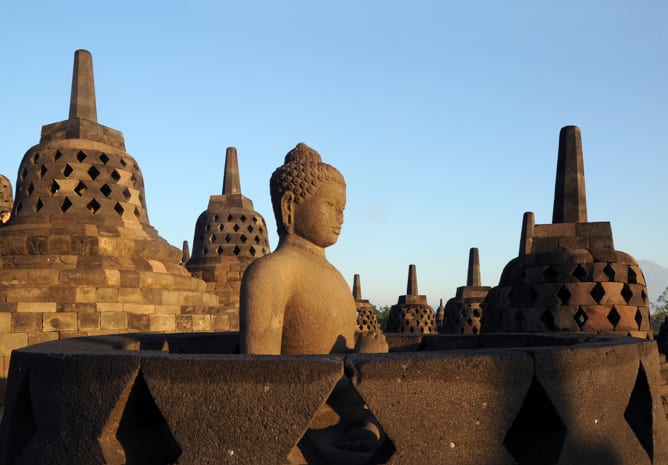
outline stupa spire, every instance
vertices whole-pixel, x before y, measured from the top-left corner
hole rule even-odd
[[[92,61],[92,56],[90,52],[86,50],[77,50],[75,53],[70,104],[69,119],[81,118],[97,122],[96,102]]]
[[[353,296],[356,301],[358,300],[362,300],[362,294],[361,290],[360,275],[355,273],[354,277],[353,288],[352,290]]]
[[[240,178],[238,166],[237,151],[235,147],[228,147],[226,150],[226,157],[223,187],[223,195],[237,194],[241,194],[240,182]]]
[[[409,265],[409,270],[407,288],[407,295],[414,296],[418,296],[418,286],[417,282],[416,265],[414,264]]]
[[[565,126],[560,131],[554,203],[553,214],[553,223],[587,223],[587,214],[584,171],[582,146],[580,129],[576,126]]]
[[[469,254],[469,260],[467,276],[467,286],[481,286],[480,264],[479,259],[479,252],[478,248],[471,248]]]

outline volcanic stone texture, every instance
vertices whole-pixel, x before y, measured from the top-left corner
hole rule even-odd
[[[13,206],[13,198],[12,185],[8,178],[0,174],[0,211],[6,210],[11,211]]]
[[[231,147],[226,150],[226,161],[222,195],[211,196],[207,209],[199,216],[195,228],[192,254],[186,264],[187,269],[205,281],[210,292],[218,296],[222,314],[228,317],[229,329],[239,330],[239,308],[241,279],[247,266],[256,259],[269,253],[269,244],[266,224],[264,218],[254,210],[252,201],[241,194],[237,155],[236,149]]]
[[[440,463],[475,464],[667,464],[666,425],[658,393],[658,360],[654,342],[630,338],[575,335],[388,335],[391,353],[288,357],[233,355],[239,346],[236,333],[188,335],[134,335],[81,338],[50,342],[18,350],[13,354],[5,414],[0,425],[0,465],[155,463],[212,464],[300,463],[289,459],[322,405],[345,376],[388,438],[382,456],[373,457],[365,463],[428,465]],[[305,463],[338,463],[321,459]]]
[[[357,310],[357,323],[358,327],[361,332],[378,332],[382,330],[379,322],[378,322],[376,309],[372,306],[368,300],[362,298],[360,274],[355,274],[353,284],[353,297],[354,297]]]

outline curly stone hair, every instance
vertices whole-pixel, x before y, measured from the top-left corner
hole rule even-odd
[[[320,184],[327,181],[333,181],[346,185],[343,176],[335,167],[323,162],[319,153],[303,143],[299,143],[296,147],[286,154],[284,163],[274,171],[270,179],[270,189],[272,205],[279,234],[286,232],[282,223],[281,200],[286,192],[294,193],[295,201],[298,204],[313,194]]]

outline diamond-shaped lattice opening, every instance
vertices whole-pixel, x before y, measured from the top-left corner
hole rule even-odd
[[[43,207],[43,203],[39,197],[35,205],[35,212],[39,212]]]
[[[619,322],[621,318],[615,306],[612,306],[611,310],[610,311],[607,316],[608,321],[612,324],[613,328],[617,328],[616,327]]]
[[[643,303],[647,302],[647,295],[644,289],[642,290],[641,291],[641,298],[643,302]]]
[[[554,280],[558,275],[558,273],[553,267],[549,266],[548,266],[544,269],[543,274],[544,280],[549,282]]]
[[[586,278],[587,274],[587,270],[580,264],[578,264],[571,274],[575,278],[580,281],[584,281]]]
[[[112,190],[107,184],[104,184],[100,189],[100,190],[106,198],[107,197],[111,194]]]
[[[230,222],[234,219],[234,216],[230,214],[229,214],[227,218],[227,221]]]
[[[633,297],[633,293],[628,285],[628,284],[625,283],[621,291],[621,295],[624,299],[626,303],[629,303],[632,297]]]
[[[61,205],[61,209],[64,213],[65,212],[72,206],[72,202],[66,197]]]
[[[204,228],[204,231],[208,233],[211,229],[211,226],[208,222]]]
[[[139,219],[141,215],[139,210],[136,206],[133,211],[133,212],[135,216],[135,217]]]
[[[615,272],[611,265],[609,263],[604,267],[603,271],[606,275],[608,277],[609,281],[614,281],[615,277]]]
[[[240,228],[238,224],[234,224],[233,228],[234,232],[238,232]]]
[[[100,209],[101,205],[94,199],[93,199],[86,206],[89,211],[94,214]]]
[[[564,443],[567,430],[559,415],[539,381],[534,377],[531,385],[517,414],[503,442],[506,449],[519,465],[534,465],[539,464],[550,465],[558,463],[559,456]]]
[[[91,166],[87,172],[91,179],[91,180],[95,180],[100,174],[100,172],[95,166]]]
[[[636,321],[638,328],[638,330],[640,330],[643,319],[640,309],[637,309],[634,319]]]
[[[246,238],[248,237],[242,234],[240,237],[241,242],[245,244],[246,243],[248,238]]]
[[[56,151],[55,155],[54,156],[54,161],[58,161],[62,156],[62,153],[60,151]]]
[[[87,156],[83,151],[79,151],[76,158],[79,162],[83,162],[87,157]]]
[[[228,234],[225,236],[225,240],[228,244],[231,240],[231,238],[230,234]]]
[[[250,254],[254,257],[256,253],[256,249],[252,246],[249,249]]]
[[[582,308],[583,307],[579,307],[577,311],[573,317],[575,321],[578,325],[581,330],[582,328],[588,319],[588,317]]]
[[[126,163],[125,159],[121,158],[120,160],[120,164],[124,167],[128,166],[127,165],[127,161]]]
[[[216,251],[219,256],[222,255],[223,255],[224,250],[222,246],[219,246],[216,250]]]
[[[69,178],[69,177],[72,173],[74,171],[72,167],[68,164],[67,163],[63,171],[63,176],[64,174],[65,178]]]
[[[261,241],[259,236],[255,236],[254,238],[254,242],[258,245],[259,245]]]
[[[20,380],[18,388],[13,390],[14,396],[8,397],[7,402],[11,403],[11,407],[5,409],[4,422],[10,427],[6,429],[6,440],[3,457],[9,463],[14,463],[16,459],[26,447],[36,433],[36,428],[34,415],[30,397],[29,380],[27,373],[20,374],[18,371],[13,373],[19,381]]]
[[[634,386],[623,416],[635,434],[638,440],[648,455],[651,461],[653,461],[652,406],[652,398],[649,387],[646,374],[641,362]]]
[[[121,175],[119,174],[117,170],[113,170],[110,176],[113,180],[118,181],[121,179]]]
[[[564,284],[557,293],[557,296],[560,300],[563,305],[569,305],[570,297],[571,299],[571,294],[567,287]]]
[[[35,164],[39,161],[40,157],[40,154],[37,152],[36,152],[33,157],[33,164]]]
[[[241,249],[237,246],[236,245],[233,251],[234,255],[239,255],[239,254],[241,251]]]
[[[28,194],[29,196],[33,193],[34,189],[34,187],[33,183],[30,183],[30,184],[27,189]]]
[[[128,202],[131,197],[131,193],[127,188],[123,190],[122,194],[124,198],[125,198]]]
[[[246,229],[247,229],[248,232],[251,233],[253,232],[253,226],[249,224]]]
[[[218,230],[218,231],[222,232],[224,229],[224,225],[222,224],[218,224],[217,228]]]
[[[119,214],[117,215],[122,216],[124,212],[124,209],[120,203],[116,203],[114,207],[114,210]]]
[[[216,241],[217,237],[215,234],[212,234],[209,238],[210,242],[212,242],[212,243]]]
[[[176,463],[182,452],[181,448],[170,431],[169,426],[156,404],[143,376],[140,371],[133,385],[123,412],[116,435],[118,440],[123,447],[127,464],[149,464],[164,465]]]
[[[243,213],[240,217],[241,222],[246,222],[247,218]]]
[[[48,171],[46,167],[43,164],[40,169],[40,178],[43,178],[47,172]],[[23,172],[25,173],[25,171]],[[25,176],[25,174],[23,175]]]
[[[595,301],[596,301],[599,305],[606,292],[604,288],[601,283],[597,282],[590,292],[590,294]]]
[[[214,214],[212,217],[212,221],[214,222],[218,222],[219,220],[219,216],[218,214]]]
[[[80,181],[74,189],[74,191],[77,195],[82,196],[85,192],[87,190],[87,186],[82,182]]]
[[[555,326],[554,317],[550,310],[548,309],[547,309],[541,314],[540,319],[544,326],[547,331],[552,331],[556,329]]]
[[[137,184],[137,180],[135,174],[133,173],[130,180],[132,184],[135,188]]]
[[[628,273],[627,282],[630,284],[637,284],[637,276],[634,270],[629,265],[628,269]]]
[[[258,231],[259,233],[263,233],[264,232],[262,227],[259,227]]]
[[[472,312],[474,317],[480,318],[481,316],[481,311],[478,309],[473,309],[473,311]]]
[[[58,192],[60,188],[60,186],[54,179],[50,187],[50,191],[52,195]]]
[[[19,177],[19,180],[22,182],[25,178],[27,175],[27,168],[24,168]],[[44,168],[43,165],[42,168]]]
[[[100,161],[105,165],[108,163],[109,159],[109,158],[106,154],[102,153],[99,157]]]

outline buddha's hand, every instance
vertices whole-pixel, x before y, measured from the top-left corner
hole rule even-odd
[[[357,338],[355,348],[355,352],[366,353],[387,353],[389,349],[384,334],[381,332],[362,332],[357,334]]]

